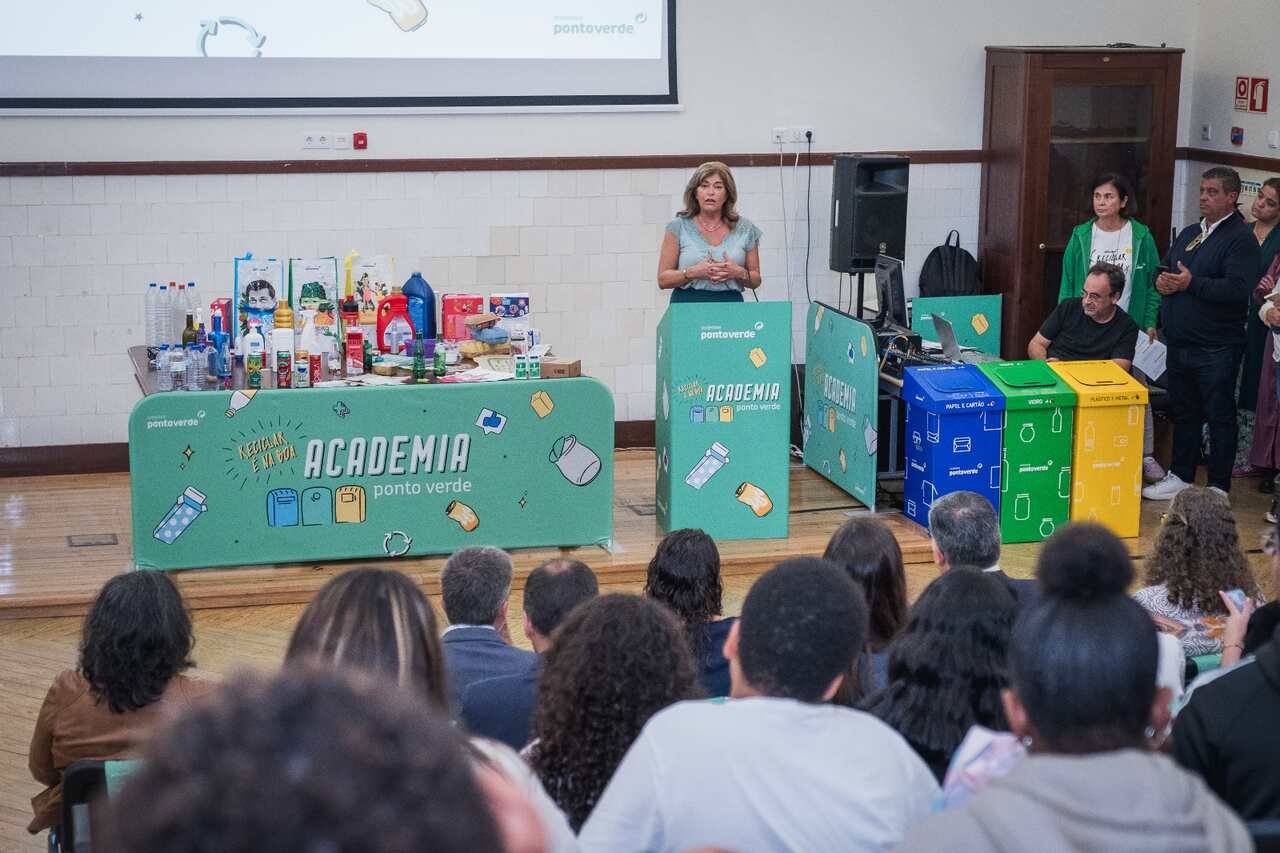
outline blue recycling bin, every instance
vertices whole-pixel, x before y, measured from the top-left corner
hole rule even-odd
[[[1005,398],[977,367],[970,365],[934,365],[907,368],[904,375],[903,400],[907,407],[905,460],[904,515],[927,528],[929,508],[937,497],[954,491],[969,490],[986,496],[998,512],[999,505],[1002,418]]]

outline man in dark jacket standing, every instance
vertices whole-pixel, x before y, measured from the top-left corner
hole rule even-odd
[[[1241,180],[1234,169],[1216,166],[1203,173],[1199,192],[1200,222],[1181,231],[1164,259],[1168,270],[1157,277],[1156,288],[1162,294],[1161,315],[1168,350],[1166,363],[1170,404],[1174,424],[1172,464],[1165,478],[1143,490],[1144,498],[1167,501],[1195,481],[1204,422],[1209,422],[1210,449],[1207,484],[1225,493],[1229,490],[1237,440],[1236,383],[1245,340],[1245,318],[1259,263],[1258,244],[1237,208]]]

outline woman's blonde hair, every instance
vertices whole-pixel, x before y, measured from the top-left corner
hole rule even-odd
[[[696,169],[687,184],[683,195],[684,209],[678,212],[677,217],[690,218],[696,215],[700,209],[696,195],[697,189],[702,182],[713,176],[719,176],[725,185],[725,200],[721,213],[723,218],[731,225],[735,225],[739,218],[735,208],[737,197],[736,183],[728,166],[722,162],[712,161],[702,164]]]
[[[344,669],[351,668],[379,673],[425,698],[437,711],[449,712],[442,647],[434,611],[420,589],[405,574],[392,570],[360,568],[338,575],[325,584],[308,605],[295,628],[285,656],[286,663],[300,663]]]
[[[1192,486],[1181,491],[1172,501],[1147,563],[1147,583],[1166,585],[1169,602],[1180,608],[1195,609],[1208,614],[1226,614],[1226,609],[1218,592],[1239,588],[1252,598],[1258,595],[1258,587],[1240,545],[1236,524],[1228,499],[1208,488]]]

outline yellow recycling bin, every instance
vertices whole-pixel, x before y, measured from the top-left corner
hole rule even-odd
[[[1074,426],[1070,520],[1075,521],[1087,520],[1102,523],[1123,538],[1138,536],[1142,484],[1143,422],[1148,396],[1147,389],[1111,360],[1092,361],[1057,361],[1049,364],[1078,395]]]

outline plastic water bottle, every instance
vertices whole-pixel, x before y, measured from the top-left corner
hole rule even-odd
[[[171,325],[173,312],[171,298],[166,285],[160,283],[158,298],[156,304],[156,331],[158,343],[165,344],[172,342],[172,332]]]
[[[145,292],[144,309],[144,342],[147,347],[153,347],[159,345],[159,337],[157,328],[159,291],[156,282],[151,282]]]
[[[173,390],[173,382],[170,367],[169,349],[168,344],[161,344],[156,357],[156,370],[157,386],[160,391],[169,391]]]
[[[201,390],[203,384],[202,379],[204,375],[203,365],[207,362],[202,356],[201,348],[193,342],[188,349],[185,380],[187,390]]]
[[[185,352],[180,344],[174,344],[169,351],[169,358],[170,372],[172,379],[172,390],[180,390],[185,386],[186,368]]]
[[[184,283],[175,284],[171,283],[170,288],[173,301],[172,309],[174,328],[174,340],[180,340],[181,333],[185,326],[187,306],[187,300]]]
[[[192,311],[198,325],[201,322],[202,314],[195,289],[197,284],[193,281],[188,281],[186,287],[186,310]]]

